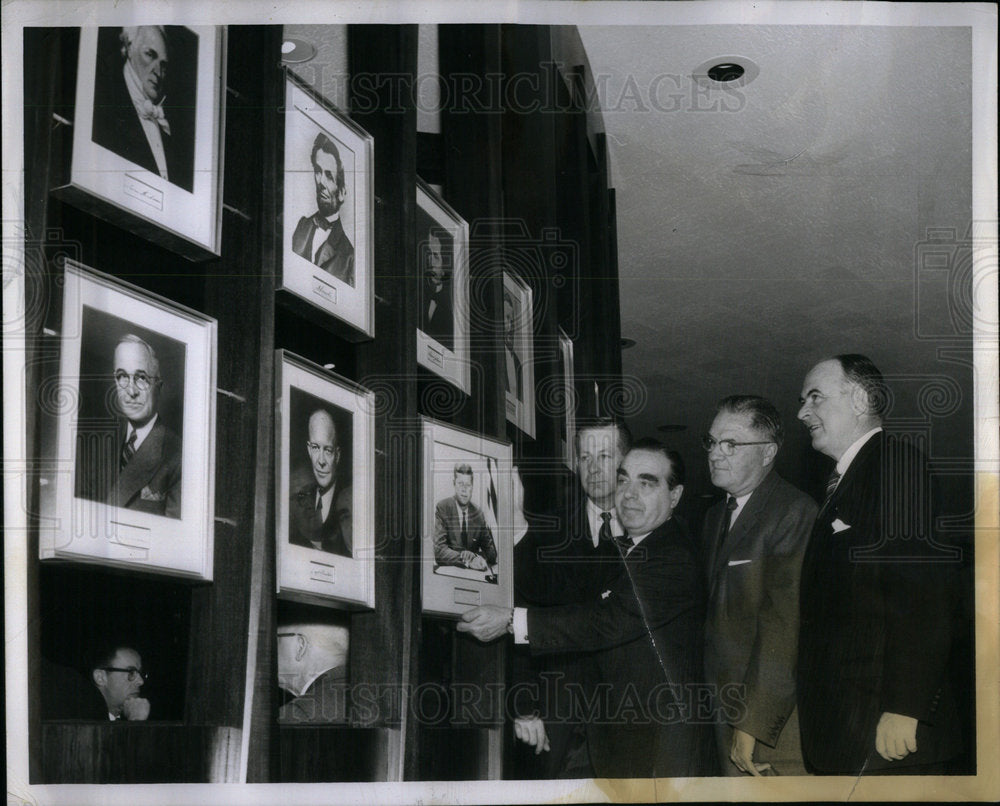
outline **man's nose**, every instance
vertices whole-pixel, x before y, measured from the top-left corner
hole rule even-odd
[[[809,412],[809,406],[808,402],[802,404],[796,415],[798,420],[804,420]]]

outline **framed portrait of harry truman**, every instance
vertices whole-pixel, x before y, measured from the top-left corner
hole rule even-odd
[[[292,72],[286,72],[281,251],[282,257],[281,288],[342,321],[367,338],[373,336],[373,138],[302,83]]]
[[[535,436],[533,309],[532,290],[515,274],[504,271],[503,277],[503,352],[500,366],[501,382],[504,386],[506,418],[531,438]]]
[[[417,362],[450,382],[468,394],[470,389],[469,337],[469,225],[425,183],[418,179],[416,201],[420,316],[417,334]]]
[[[374,511],[372,497],[374,478],[374,393],[282,349],[276,352],[277,435],[276,444],[276,486],[278,594],[285,598],[334,605],[374,608]]]
[[[119,27],[83,27],[80,32],[70,183],[55,192],[72,203],[192,259],[207,259],[220,253],[225,69],[225,27],[166,25],[143,25]]]
[[[425,613],[458,617],[469,608],[485,604],[511,607],[513,599],[513,522],[510,445],[427,418],[422,418],[423,481],[421,574],[422,608]]]
[[[215,320],[71,261],[65,263],[59,375],[44,382],[40,391],[43,422],[54,421],[55,454],[49,483],[41,487],[40,558],[86,561],[208,580],[212,578],[213,539],[216,334]]]

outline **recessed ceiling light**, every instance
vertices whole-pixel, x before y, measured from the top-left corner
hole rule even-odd
[[[622,350],[628,349],[635,346],[637,344],[636,340],[630,338],[626,338],[622,337],[620,341],[620,345]]]
[[[286,63],[300,63],[307,62],[316,56],[316,49],[311,43],[295,38],[287,38],[282,43],[281,49],[282,57],[282,61]]]
[[[728,55],[715,57],[706,61],[694,69],[692,77],[697,83],[707,87],[740,87],[745,86],[757,77],[760,68],[751,60],[745,57]]]

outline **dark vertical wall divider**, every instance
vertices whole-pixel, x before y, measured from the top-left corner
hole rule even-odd
[[[39,684],[29,686],[31,782],[383,781],[500,778],[512,740],[505,696],[509,647],[504,640],[486,646],[456,634],[452,620],[422,617],[420,599],[422,455],[420,414],[514,443],[515,460],[525,471],[529,510],[553,501],[572,481],[560,457],[563,415],[541,390],[562,376],[557,335],[561,324],[574,339],[578,387],[620,374],[614,215],[602,137],[589,138],[584,94],[553,66],[550,29],[530,26],[440,26],[441,80],[464,91],[441,110],[441,135],[418,146],[446,200],[470,225],[471,394],[443,389],[455,405],[440,408],[441,379],[417,367],[415,333],[419,314],[415,198],[418,158],[416,114],[417,27],[350,26],[351,118],[374,137],[374,340],[352,343],[276,295],[280,262],[280,207],[284,88],[280,27],[228,27],[222,257],[197,264],[57,200],[48,193],[65,178],[70,150],[73,94],[78,34],[74,29],[29,30],[25,37],[26,266],[33,291],[48,303],[48,313],[28,323],[27,438],[39,457],[46,426],[37,396],[44,378],[58,367],[57,343],[42,328],[58,330],[60,265],[51,258],[60,252],[218,320],[214,581],[198,583],[38,561],[37,523],[28,542],[29,668],[36,669],[61,646],[80,655],[93,627],[81,616],[103,596],[116,596],[141,631],[172,630],[173,713],[159,721],[126,725],[42,720]],[[349,681],[354,690],[345,725],[277,725],[274,351],[277,346],[302,354],[375,391],[375,610],[350,613]],[[512,265],[534,291],[536,434],[531,439],[506,421],[500,370],[502,351],[502,273],[514,250],[532,257]],[[469,80],[502,74],[501,91],[485,80],[471,97]],[[416,697],[431,689],[441,695],[434,709]],[[567,76],[579,85],[590,79],[573,64]],[[29,491],[29,503],[37,509],[38,483]],[[579,415],[594,411],[582,393]],[[143,595],[144,581],[155,583],[156,595]]]

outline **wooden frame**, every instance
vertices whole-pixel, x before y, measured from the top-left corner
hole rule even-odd
[[[511,463],[511,445],[423,417],[423,485],[421,574],[423,611],[430,614],[457,616],[469,608],[483,604],[513,606],[513,555]],[[462,515],[458,507],[459,482],[471,481],[471,489],[466,489],[465,532],[470,545],[475,544],[474,558],[465,559],[456,541],[460,535]]]
[[[71,261],[65,262],[59,378],[42,393],[41,407],[55,419],[55,472],[50,484],[43,485],[41,502],[45,519],[40,528],[40,557],[77,560],[210,580],[212,576],[213,553],[216,320]],[[148,391],[138,388],[142,371],[153,381]],[[138,441],[125,447],[134,430]]]
[[[202,261],[220,253],[226,38],[224,27],[142,26],[137,28],[83,27],[80,35],[70,182],[54,191],[70,203],[189,258]],[[142,79],[135,79],[121,37],[133,38],[127,52],[132,54],[139,45],[163,47],[170,58],[169,79],[154,63]],[[137,88],[132,89],[153,110],[160,109],[161,123],[143,121],[130,96],[130,79],[140,82],[150,93],[165,92],[157,108]]]
[[[287,69],[282,183],[281,268],[280,289],[286,290],[322,311],[329,313],[366,337],[374,336],[373,298],[374,139],[309,88]]]
[[[417,363],[450,381],[468,395],[470,388],[469,333],[469,227],[467,222],[460,216],[424,182],[418,179],[416,194],[417,218],[418,262],[420,324],[417,331]],[[441,289],[435,290],[435,278],[439,280]]]
[[[564,431],[561,437],[563,461],[570,470],[575,472],[575,442],[577,401],[575,387],[574,356],[574,346],[572,340],[563,329],[559,327],[558,334],[558,340],[560,360],[562,371],[562,399],[564,403]]]
[[[500,366],[500,383],[504,385],[506,418],[532,439],[535,435],[534,353],[533,336],[533,291],[518,277],[505,270],[503,276],[504,340],[502,360]]]
[[[343,604],[371,608],[375,606],[374,575],[375,540],[374,531],[374,393],[286,351],[276,350],[276,525],[278,594],[284,597],[327,605]]]

